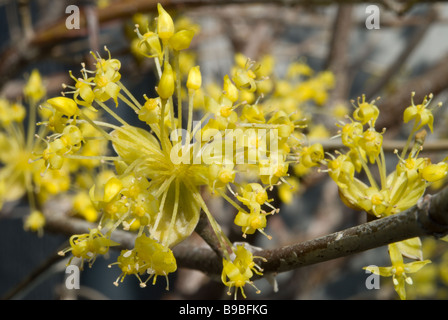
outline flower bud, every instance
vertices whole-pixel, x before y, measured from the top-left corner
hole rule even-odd
[[[196,90],[200,89],[202,82],[202,78],[199,66],[194,66],[196,67],[191,68],[188,75],[187,84],[186,84],[188,89],[192,90]]]
[[[448,170],[448,164],[444,162],[441,162],[437,164],[431,164],[427,166],[421,170],[421,174],[422,178],[429,182],[434,182],[442,179],[447,176]]]
[[[256,89],[256,85],[254,80],[255,76],[255,74],[251,71],[253,70],[248,70],[238,69],[235,73],[233,80],[234,81],[237,88],[242,89],[246,89],[250,91],[250,92],[254,92]]]
[[[224,89],[224,95],[228,98],[233,102],[236,102],[238,99],[238,91],[237,87],[233,84],[227,74],[224,78],[223,91]]]
[[[45,224],[46,219],[42,212],[37,210],[33,210],[26,218],[24,226],[25,230],[29,230],[37,232],[41,232]]]
[[[174,25],[173,21],[171,17],[164,9],[160,3],[158,5],[158,13],[159,13],[157,25],[157,30],[159,37],[163,40],[168,39],[172,37],[174,33]]]
[[[175,50],[179,51],[187,49],[190,45],[191,42],[194,35],[195,34],[193,30],[182,30],[177,32],[169,39],[169,43],[171,47]]]
[[[38,70],[36,69],[34,70],[33,70],[27,83],[24,88],[24,95],[28,98],[36,102],[43,98],[45,96],[46,92],[45,86],[43,84],[42,78]]]
[[[112,177],[107,182],[104,187],[104,196],[103,200],[104,202],[108,202],[112,200],[121,190],[123,188],[123,184],[122,183],[118,178]]]
[[[162,99],[166,99],[170,98],[173,94],[175,89],[175,82],[174,73],[172,68],[170,64],[166,62],[164,68],[159,84],[157,88],[157,92]]]
[[[69,117],[78,114],[79,110],[79,109],[75,101],[72,99],[64,97],[57,97],[49,99],[46,101],[55,109],[60,112],[64,115]]]

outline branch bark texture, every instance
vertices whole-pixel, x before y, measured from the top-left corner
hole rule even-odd
[[[408,210],[385,218],[379,219],[315,239],[277,249],[263,251],[256,254],[266,258],[268,261],[262,265],[266,272],[282,272],[317,263],[343,257],[411,238],[431,235],[438,237],[445,235],[448,231],[448,189],[445,190],[433,197],[428,195],[415,206]]]

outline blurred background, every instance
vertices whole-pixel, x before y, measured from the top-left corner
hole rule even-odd
[[[331,70],[335,76],[335,85],[323,110],[328,113],[341,102],[350,106],[349,101],[365,93],[368,100],[381,97],[377,104],[381,110],[378,126],[387,127],[386,138],[399,140],[406,137],[406,128],[402,128],[402,112],[410,103],[411,92],[416,91],[415,101],[420,101],[428,92],[435,95],[434,101],[448,103],[448,4],[441,2],[422,3],[390,0],[376,3],[380,11],[379,29],[367,29],[366,24],[368,3],[361,1],[348,5],[338,5],[336,1],[280,1],[180,1],[161,2],[174,17],[187,17],[201,28],[191,47],[206,82],[220,81],[233,65],[235,54],[240,52],[256,61],[269,53],[275,60],[275,73],[280,77],[284,75],[290,63],[302,59],[315,71]],[[12,100],[21,99],[23,87],[32,70],[37,68],[43,76],[48,97],[60,94],[62,83],[70,83],[68,70],[79,71],[82,62],[91,63],[91,50],[104,54],[103,48],[106,44],[113,56],[122,62],[122,82],[137,96],[153,93],[156,78],[153,64],[135,55],[132,48],[134,24],[142,18],[136,14],[155,16],[156,2],[134,0],[98,1],[0,0],[0,97]],[[45,232],[41,237],[23,230],[23,217],[29,212],[24,200],[5,205],[0,213],[0,297],[23,299],[219,299],[227,297],[221,284],[196,271],[180,269],[170,278],[170,292],[165,291],[164,280],[141,290],[135,277],[129,277],[117,288],[113,284],[120,272],[106,266],[116,258],[117,252],[110,251],[110,260],[99,258],[91,268],[86,268],[81,274],[81,290],[65,290],[65,260],[58,259],[56,253],[65,246],[69,235]],[[362,267],[372,264],[388,266],[387,248],[378,248],[349,257],[342,258],[278,275],[279,292],[275,292],[265,279],[255,283],[263,292],[257,296],[249,287],[246,291],[249,299],[397,299],[389,279],[381,279],[381,290],[367,290],[365,283],[367,276]],[[266,232],[274,237],[269,241],[263,236],[248,237],[252,244],[265,248],[272,248],[325,235],[366,221],[365,214],[348,209],[340,202],[336,185],[323,174],[317,172],[306,177],[290,203],[282,205],[280,214],[271,217]],[[408,289],[409,299],[448,299],[447,257],[442,255],[448,246],[430,239],[424,239],[425,250],[434,262],[414,278],[417,290]],[[427,138],[435,144],[447,138],[446,108],[440,108],[435,118],[435,133]],[[76,4],[81,11],[80,29],[67,29],[66,20],[72,12],[66,13],[67,6]],[[431,158],[443,159],[447,145],[442,143],[440,148],[431,149]],[[338,128],[331,121],[325,124],[333,135]],[[190,241],[201,241],[194,234]],[[221,219],[226,221],[224,208]],[[392,152],[388,155],[395,162]]]

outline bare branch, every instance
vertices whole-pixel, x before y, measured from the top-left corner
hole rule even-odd
[[[327,64],[324,69],[332,71],[336,79],[336,85],[332,92],[332,98],[328,100],[336,102],[347,101],[350,84],[349,83],[349,76],[346,70],[347,70],[349,55],[348,56],[350,34],[352,29],[352,18],[353,6],[349,5],[341,5],[338,9],[333,28],[331,43],[329,47],[329,52],[327,60]]]

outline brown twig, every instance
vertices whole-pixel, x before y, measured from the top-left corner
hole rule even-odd
[[[85,12],[87,24],[88,32],[89,46],[92,51],[97,52],[99,51],[99,25],[97,9],[94,3],[88,3],[85,7]],[[92,63],[93,65],[93,60]]]
[[[340,5],[334,23],[327,61],[325,69],[333,72],[336,80],[335,87],[332,92],[330,101],[337,103],[341,101],[347,101],[347,98],[349,90],[349,76],[346,71],[347,69],[349,56],[348,52],[349,48],[349,41],[352,28],[352,17],[353,7],[350,5]]]

